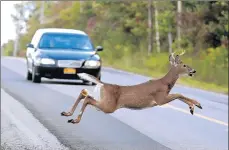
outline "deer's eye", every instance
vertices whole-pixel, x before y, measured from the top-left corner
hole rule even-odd
[[[186,67],[186,65],[182,65],[185,67]]]

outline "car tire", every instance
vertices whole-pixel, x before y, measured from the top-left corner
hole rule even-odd
[[[37,76],[36,73],[35,69],[36,71],[35,66],[33,66],[32,71],[32,82],[36,83],[40,83],[41,82],[41,78],[38,74]]]
[[[27,62],[27,72],[26,79],[28,80],[32,80],[32,73],[29,72],[28,65],[28,59]]]
[[[27,77],[26,75],[27,80],[32,80],[32,75],[27,69]]]

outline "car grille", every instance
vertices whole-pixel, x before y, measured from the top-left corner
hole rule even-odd
[[[82,66],[83,60],[58,60],[58,64],[56,64],[60,67],[67,67],[80,68]]]

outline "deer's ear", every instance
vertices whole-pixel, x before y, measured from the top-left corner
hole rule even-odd
[[[171,53],[169,56],[169,61],[171,65],[175,65],[175,61]]]

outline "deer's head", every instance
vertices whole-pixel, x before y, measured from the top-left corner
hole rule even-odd
[[[178,74],[181,75],[186,75],[193,76],[193,74],[197,73],[195,72],[197,71],[188,65],[182,62],[182,59],[181,61],[180,56],[184,54],[186,52],[184,51],[180,54],[175,55],[174,56],[175,52],[171,54],[170,54],[169,58],[170,64],[171,64],[173,69],[175,69]]]

